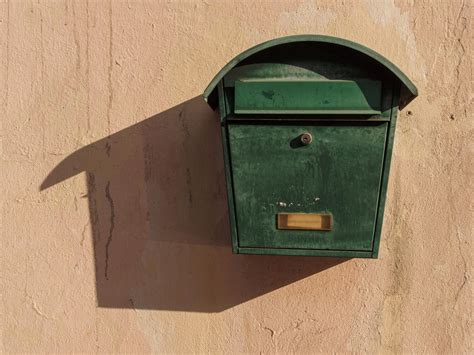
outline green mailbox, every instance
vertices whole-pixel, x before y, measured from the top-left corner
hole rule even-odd
[[[204,91],[204,98],[213,109],[219,108],[224,153],[233,253],[299,255],[377,258],[378,254],[389,171],[398,110],[418,95],[413,83],[395,66],[376,52],[353,42],[328,36],[302,35],[281,38],[262,43],[238,55],[221,70]]]

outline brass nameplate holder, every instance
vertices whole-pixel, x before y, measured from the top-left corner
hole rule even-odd
[[[277,213],[277,229],[296,230],[311,230],[328,231],[332,230],[332,215],[328,214],[314,213]]]

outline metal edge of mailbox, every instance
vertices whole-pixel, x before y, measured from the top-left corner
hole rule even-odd
[[[396,124],[398,113],[398,102],[400,93],[400,89],[399,85],[394,85],[392,91],[391,115],[391,119],[389,123],[389,128],[385,152],[383,171],[381,179],[379,197],[373,243],[372,250],[372,258],[378,258],[384,214],[387,192],[393,147],[395,136]]]
[[[257,248],[239,247],[237,253],[244,254],[269,255],[267,254],[276,255],[299,256],[313,256],[332,257],[353,258],[351,257],[364,258],[372,258],[372,251],[362,251],[340,250],[311,249],[301,249],[279,248]]]
[[[211,81],[203,93],[204,100],[214,108],[217,106],[209,101],[210,96],[215,93],[217,85],[226,74],[240,62],[254,54],[269,48],[284,44],[300,42],[317,42],[337,45],[351,49],[366,55],[382,65],[398,79],[407,93],[403,103],[406,105],[418,95],[418,90],[412,81],[396,66],[383,56],[371,49],[355,42],[340,38],[322,35],[296,35],[278,38],[261,43],[239,54],[226,64]]]
[[[232,243],[232,249],[233,253],[238,253],[238,236],[235,204],[234,199],[234,192],[231,161],[229,145],[227,133],[227,126],[226,122],[227,112],[226,103],[224,98],[223,85],[222,80],[218,85],[218,89],[220,94],[223,99],[219,101],[219,108],[221,119],[221,132],[225,171],[228,208],[229,219]]]

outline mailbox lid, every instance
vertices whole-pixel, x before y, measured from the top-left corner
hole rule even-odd
[[[310,125],[280,124],[249,124],[229,123],[228,132],[233,178],[235,208],[238,236],[238,246],[242,248],[274,248],[352,251],[371,251],[373,242],[388,122],[376,122],[371,124],[322,124],[314,123]],[[279,213],[304,213],[332,215],[332,229],[321,231],[294,229],[277,229],[277,217]],[[312,134],[313,140],[307,147],[298,144],[299,136],[304,132]]]
[[[225,66],[221,70],[210,83],[203,93],[204,98],[213,108],[217,108],[217,87],[219,82],[230,75],[233,69],[253,63],[271,63],[269,64],[294,62],[295,66],[301,66],[298,60],[298,53],[305,62],[310,61],[327,60],[328,55],[333,57],[328,61],[341,63],[341,68],[349,66],[363,68],[369,72],[384,72],[383,77],[393,79],[402,87],[401,108],[418,95],[417,89],[408,77],[398,68],[384,57],[372,50],[357,43],[340,38],[318,35],[297,35],[274,39],[255,46],[238,55]],[[302,67],[307,67],[307,63],[303,63]],[[351,74],[349,78],[355,78]]]
[[[289,80],[262,79],[258,80],[239,80],[235,82],[234,114],[309,114],[364,115],[381,115],[382,82],[373,80]]]

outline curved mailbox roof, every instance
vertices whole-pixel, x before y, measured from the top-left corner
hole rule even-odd
[[[203,94],[205,101],[208,102],[209,98],[216,94],[217,85],[221,79],[242,61],[257,53],[272,47],[290,43],[303,42],[326,43],[347,48],[361,53],[378,62],[397,78],[398,78],[405,92],[404,97],[404,104],[406,104],[418,96],[418,90],[411,80],[396,66],[384,57],[371,49],[357,43],[347,40],[335,37],[320,35],[298,35],[279,38],[264,42],[249,49],[238,55],[223,67],[219,72],[212,80],[205,90]]]

